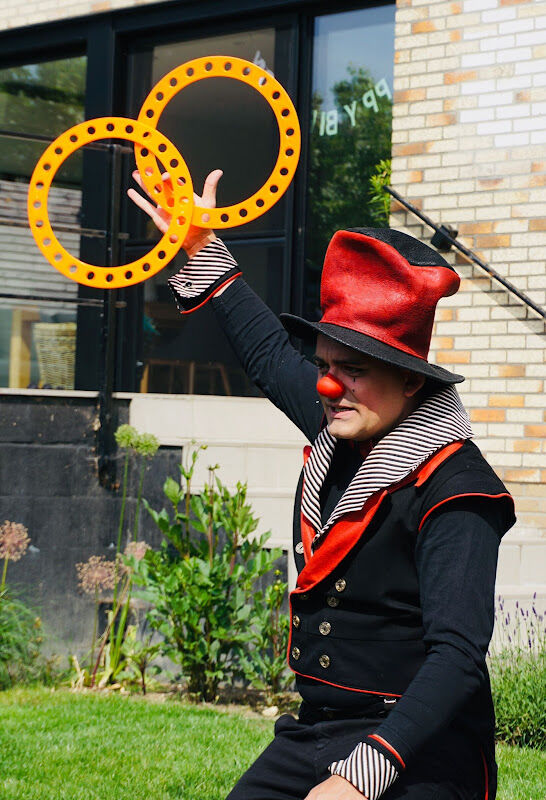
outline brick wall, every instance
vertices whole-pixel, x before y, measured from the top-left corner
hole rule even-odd
[[[110,0],[28,0],[23,4],[18,0],[3,0],[0,4],[0,30],[30,25],[64,19],[68,19],[111,10],[127,9],[142,5],[150,5],[161,0]]]
[[[437,222],[457,227],[462,241],[541,306],[546,305],[546,4],[537,0],[460,0],[456,2],[421,0],[398,0],[396,19],[393,140],[393,188]],[[441,302],[432,347],[432,360],[468,377],[459,390],[470,413],[479,446],[515,496],[519,521],[502,554],[498,580],[506,587],[531,587],[546,581],[546,418],[544,321],[498,283],[457,255],[448,255],[462,278],[460,293]],[[428,240],[432,231],[393,203],[391,225]]]

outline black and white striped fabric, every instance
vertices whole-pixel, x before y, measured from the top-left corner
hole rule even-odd
[[[177,274],[168,279],[167,283],[173,292],[179,309],[185,311],[190,310],[213,293],[228,278],[241,273],[237,263],[221,239],[215,239],[195,254]]]
[[[331,775],[339,775],[347,780],[354,786],[369,800],[377,800],[393,783],[397,778],[399,773],[387,758],[377,750],[365,743],[359,743],[347,758],[333,763],[329,768]]]
[[[363,463],[325,524],[322,524],[319,493],[329,469],[337,440],[324,427],[315,441],[304,470],[304,488],[302,500],[302,512],[317,532],[312,545],[316,546],[336,521],[344,514],[360,510],[371,495],[378,491],[402,480],[439,449],[452,442],[473,436],[467,413],[455,388],[449,386],[425,400],[414,412],[376,444]]]

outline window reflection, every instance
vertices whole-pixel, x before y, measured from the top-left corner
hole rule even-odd
[[[182,316],[177,309],[169,287],[160,278],[156,277],[145,282],[145,306],[144,337],[145,341],[144,372],[140,389],[145,392],[250,396],[259,396],[259,391],[247,378],[216,319],[210,303],[196,313]],[[258,294],[268,298],[269,304],[276,312],[280,312],[282,279],[282,247],[245,244],[230,244],[230,250],[241,266],[246,280]]]
[[[188,86],[171,100],[161,115],[159,127],[178,147],[189,167],[196,192],[200,193],[206,176],[214,167],[223,169],[224,175],[219,184],[217,205],[229,205],[253,194],[267,179],[277,160],[279,142],[278,127],[272,110],[260,94],[242,82],[221,78],[209,78]],[[167,283],[168,277],[183,266],[186,257],[180,254],[169,267],[144,283],[144,369],[140,387],[143,392],[258,396],[259,392],[246,377],[217,322],[212,308],[207,304],[195,314],[180,316]],[[249,224],[223,232],[228,240],[237,237],[229,246],[235,258],[240,261],[246,280],[273,309],[279,312],[281,303],[284,220],[286,198],[283,197],[270,211]],[[271,27],[257,30],[155,46],[152,55],[152,67],[146,78],[146,90],[172,69],[189,60],[208,55],[221,55],[244,58],[273,73],[276,53],[284,34]],[[151,238],[156,236],[153,224],[147,223],[146,234]],[[135,57],[145,73],[144,53]],[[135,87],[137,97],[143,87]],[[264,238],[253,242],[257,234]]]
[[[308,184],[308,211],[306,225],[306,254],[304,280],[305,302],[304,314],[316,318],[320,317],[319,298],[320,273],[327,244],[336,230],[349,227],[382,226],[388,224],[369,207],[369,179],[381,159],[391,158],[392,80],[394,53],[394,5],[323,16],[316,19],[315,29],[311,132]]]
[[[68,280],[48,264],[36,246],[26,222],[26,199],[30,174],[48,142],[0,136],[0,192],[2,199],[0,214],[0,294],[16,295],[15,299],[0,296],[0,386],[15,388],[40,387],[70,389],[74,387],[76,327],[76,306],[69,301],[77,296],[77,284]],[[83,56],[66,59],[0,69],[0,129],[14,133],[54,138],[68,128],[84,119],[84,100],[86,60]],[[48,210],[52,224],[78,227],[81,204],[81,178],[82,162],[80,153],[68,159],[57,174],[49,195]],[[58,236],[66,248],[75,255],[79,255],[80,237],[76,232],[62,232]],[[27,299],[32,294],[54,296],[58,303],[32,302]]]

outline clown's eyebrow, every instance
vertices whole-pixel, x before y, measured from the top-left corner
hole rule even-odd
[[[357,357],[353,359],[348,358],[346,359],[334,359],[329,363],[339,366],[345,366],[362,368],[368,366],[369,363],[365,356],[361,360]],[[328,366],[329,364],[316,354],[311,359],[314,364],[319,367]]]

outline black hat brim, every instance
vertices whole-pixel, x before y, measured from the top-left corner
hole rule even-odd
[[[448,385],[459,383],[465,380],[464,376],[454,373],[397,349],[370,336],[332,323],[310,322],[292,314],[282,313],[280,317],[282,324],[289,333],[304,340],[314,339],[318,334],[322,334],[342,344],[372,357],[401,368],[410,370],[440,383]]]

